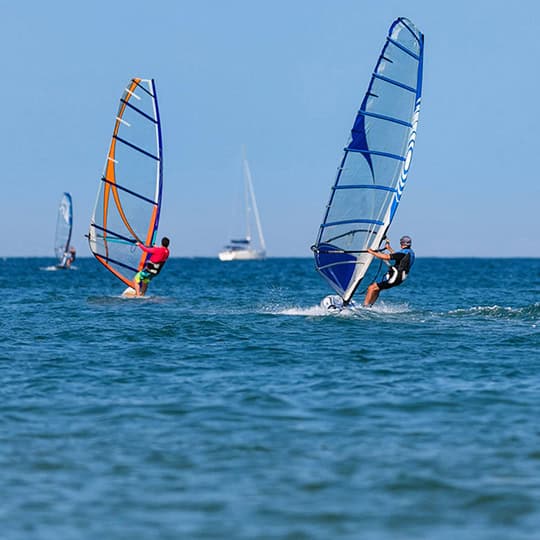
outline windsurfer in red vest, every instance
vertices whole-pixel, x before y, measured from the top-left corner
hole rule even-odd
[[[158,275],[169,256],[169,251],[168,247],[170,242],[168,237],[163,237],[161,241],[161,247],[148,247],[138,242],[136,244],[139,248],[150,255],[143,269],[138,272],[134,277],[134,286],[137,296],[144,296],[146,292],[149,282],[157,275]]]

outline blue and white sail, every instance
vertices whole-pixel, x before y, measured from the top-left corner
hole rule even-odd
[[[73,221],[73,211],[72,198],[70,193],[64,192],[60,201],[58,209],[55,236],[54,250],[57,261],[57,265],[61,266],[65,265],[66,256],[69,250],[71,240]]]
[[[424,44],[424,35],[407,18],[398,18],[391,27],[352,128],[350,140],[345,150],[316,241],[313,247],[317,269],[345,302],[349,301],[365,275],[373,259],[366,249],[379,249],[398,207],[407,179],[416,137],[421,98]]]

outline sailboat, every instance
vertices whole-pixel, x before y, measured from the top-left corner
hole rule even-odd
[[[266,248],[256,201],[250,169],[244,151],[243,156],[244,192],[245,228],[246,232],[245,236],[231,239],[229,244],[217,255],[221,261],[248,260],[260,260],[266,258]],[[254,217],[259,241],[259,247],[254,247],[251,234],[252,220],[252,213]]]
[[[57,261],[56,268],[61,269],[66,269],[69,267],[68,260],[70,260],[70,246],[73,222],[73,211],[72,198],[70,193],[64,192],[60,201],[58,209],[55,236],[54,250]]]
[[[424,45],[424,36],[411,21],[405,18],[398,18],[392,24],[354,123],[349,142],[345,149],[315,243],[312,247],[317,270],[337,294],[326,297],[321,304],[326,307],[340,309],[350,303],[355,292],[365,278],[373,259],[366,249],[380,250],[401,200],[408,176],[416,138],[421,99]]]
[[[110,272],[131,290],[134,286],[133,277],[146,263],[147,255],[136,246],[138,242],[147,245],[153,244],[156,238],[161,208],[163,175],[162,136],[155,81],[151,79],[132,78],[121,97],[103,173],[99,181],[98,194],[91,219],[88,237],[90,249],[97,260]]]

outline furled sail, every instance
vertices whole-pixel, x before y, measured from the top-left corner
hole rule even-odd
[[[70,193],[64,192],[59,204],[56,225],[54,250],[59,265],[65,264],[65,256],[69,249],[71,240],[73,217],[72,197],[71,197]]]
[[[423,64],[424,36],[409,19],[400,18],[393,22],[352,128],[351,137],[342,159],[315,245],[313,247],[317,269],[345,302],[349,301],[365,275],[373,258],[366,249],[378,249],[399,205],[408,174],[415,142],[421,97]]]
[[[154,243],[159,220],[162,192],[162,138],[155,81],[135,78],[130,81],[121,98],[103,175],[99,183],[98,193],[88,235],[90,248],[95,257],[110,271],[127,285],[133,287],[133,275],[145,265],[147,255],[136,246],[137,241],[149,246]]]

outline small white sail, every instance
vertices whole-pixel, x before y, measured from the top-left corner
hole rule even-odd
[[[71,240],[73,219],[73,213],[72,198],[70,193],[64,192],[59,205],[57,219],[54,248],[57,261],[57,266],[64,268],[66,265],[66,258],[68,254]]]

